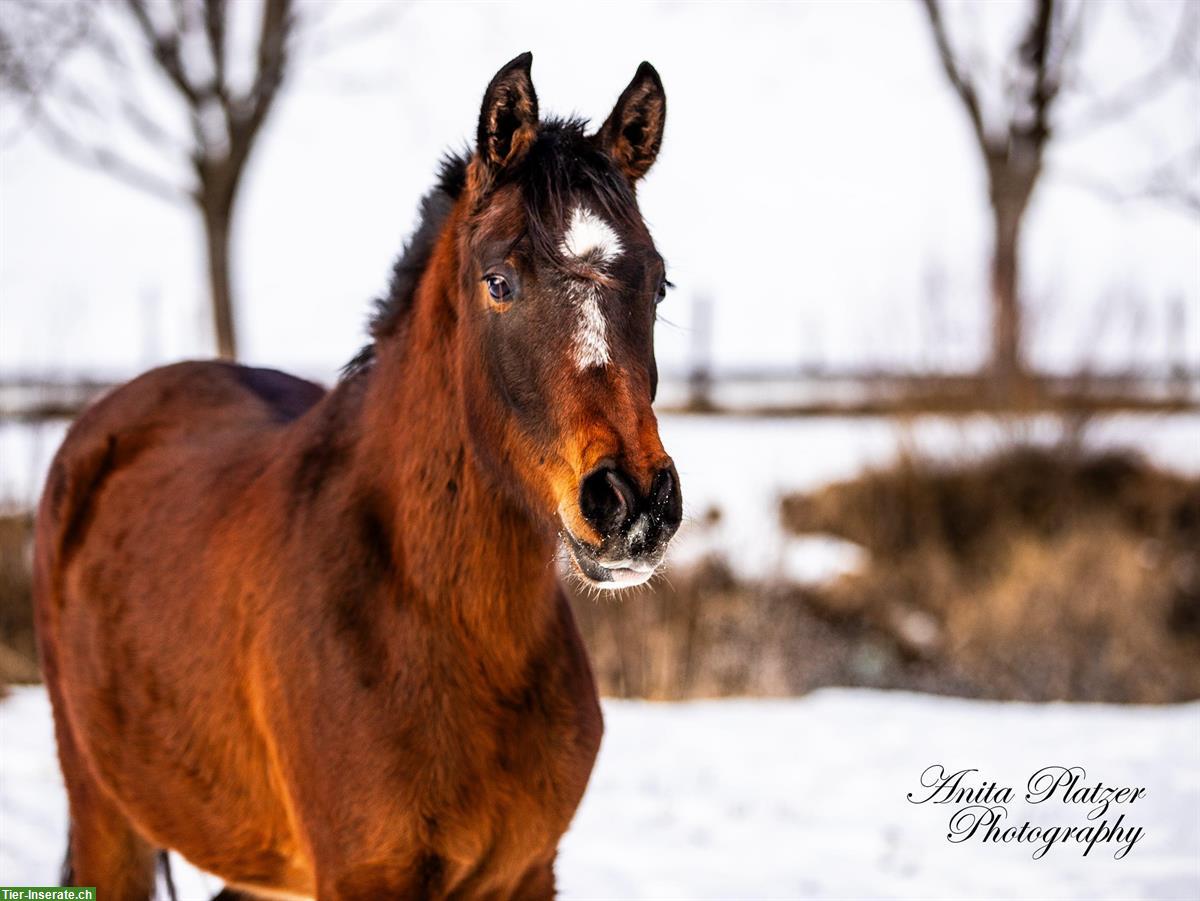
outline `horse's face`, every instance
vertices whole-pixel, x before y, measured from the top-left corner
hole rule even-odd
[[[657,379],[653,342],[656,307],[667,290],[665,266],[638,211],[633,186],[651,165],[660,146],[666,102],[657,73],[645,62],[598,133],[586,136],[578,122],[539,122],[527,53],[501,70],[488,88],[481,115],[478,146],[467,175],[471,214],[460,234],[466,378],[476,382],[465,395],[473,433],[493,439],[476,441],[479,451],[521,487],[522,499],[537,512],[553,517],[579,573],[596,586],[618,588],[645,582],[654,572],[682,518],[678,474],[661,444],[652,405]]]

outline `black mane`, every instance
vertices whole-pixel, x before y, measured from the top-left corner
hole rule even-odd
[[[585,193],[614,222],[635,222],[639,216],[631,183],[585,133],[586,121],[572,118],[543,121],[533,145],[519,165],[501,174],[497,186],[515,183],[520,185],[525,208],[528,236],[537,255],[556,262],[560,257],[557,243],[573,197]],[[344,379],[370,368],[378,341],[395,334],[411,309],[419,279],[426,267],[447,216],[465,188],[469,154],[449,154],[441,164],[437,185],[421,200],[419,224],[394,266],[387,295],[376,300],[369,325],[371,340],[341,371]]]
[[[436,186],[420,200],[418,227],[405,245],[393,268],[386,296],[375,299],[368,327],[371,342],[364,346],[342,369],[342,377],[347,378],[369,368],[375,356],[375,341],[395,333],[411,307],[420,276],[425,269],[445,220],[465,186],[468,156],[461,154],[447,154],[441,163]]]

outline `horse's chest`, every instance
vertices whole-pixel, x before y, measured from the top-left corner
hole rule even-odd
[[[592,697],[565,708],[540,706],[528,711],[503,711],[486,735],[463,736],[462,753],[441,792],[431,786],[428,809],[436,813],[427,822],[430,847],[450,862],[456,862],[461,877],[511,879],[552,858],[558,841],[565,832],[585,790],[599,744],[600,733],[599,712]]]
[[[541,650],[508,667],[485,665],[496,660],[495,648],[464,648],[424,629],[425,623],[404,618],[403,606],[393,622],[371,623],[370,634],[392,636],[394,641],[364,667],[357,644],[348,655],[332,644],[324,678],[314,682],[316,697],[298,696],[289,707],[314,727],[303,731],[306,766],[295,768],[292,791],[308,795],[300,813],[313,840],[316,868],[355,870],[365,861],[388,861],[462,896],[524,897],[532,893],[517,890],[531,874],[548,868],[584,792],[599,745],[602,726],[597,698],[582,646],[564,613],[545,635]],[[293,717],[282,714],[276,728],[288,728]]]
[[[569,820],[581,797],[590,773],[598,746],[599,732],[589,728],[581,710],[567,708],[556,715],[503,716],[485,733],[465,733],[460,736],[459,783],[455,795],[472,799],[471,806],[499,821],[523,823],[525,829],[532,830],[544,824],[546,829],[552,831]]]

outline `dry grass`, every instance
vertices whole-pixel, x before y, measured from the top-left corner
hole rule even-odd
[[[606,694],[662,698],[796,694],[824,685],[865,685],[1012,699],[1159,702],[1200,698],[1200,482],[1162,472],[1129,454],[1081,456],[1071,446],[1049,450],[1016,446],[974,463],[944,467],[910,456],[890,468],[783,502],[783,522],[792,532],[832,534],[858,543],[871,552],[865,570],[814,588],[736,584],[718,560],[687,573],[677,573],[647,596],[600,601],[576,596],[574,606]]]
[[[13,683],[35,682],[39,680],[32,614],[30,565],[31,559],[32,518],[28,513],[0,513],[0,686]]]
[[[710,559],[684,573],[674,573],[639,594],[572,596],[572,605],[589,650],[602,694],[663,700],[729,696],[790,696],[827,684],[872,684],[881,667],[867,628],[857,623],[838,623],[816,613],[807,592],[795,588],[739,584],[720,559]]]
[[[910,457],[891,468],[784,502],[784,523],[794,532],[824,531],[860,543],[872,553],[870,568],[823,591],[822,600],[841,615],[860,619],[890,636],[903,653],[930,661],[969,683],[971,693],[994,697],[1151,702],[1200,698],[1200,482],[1160,471],[1131,454],[1082,455],[1072,448],[1042,449],[1015,447],[973,464],[940,467]]]

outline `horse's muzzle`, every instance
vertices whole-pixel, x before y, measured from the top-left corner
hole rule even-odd
[[[682,517],[682,501],[678,478],[673,465],[668,463],[653,475],[648,493],[640,492],[634,479],[617,467],[607,463],[592,471],[580,484],[579,509],[586,521],[602,539],[599,547],[568,533],[568,544],[579,570],[591,582],[599,587],[618,588],[641,584],[651,577],[661,562],[668,543],[679,527]]]

